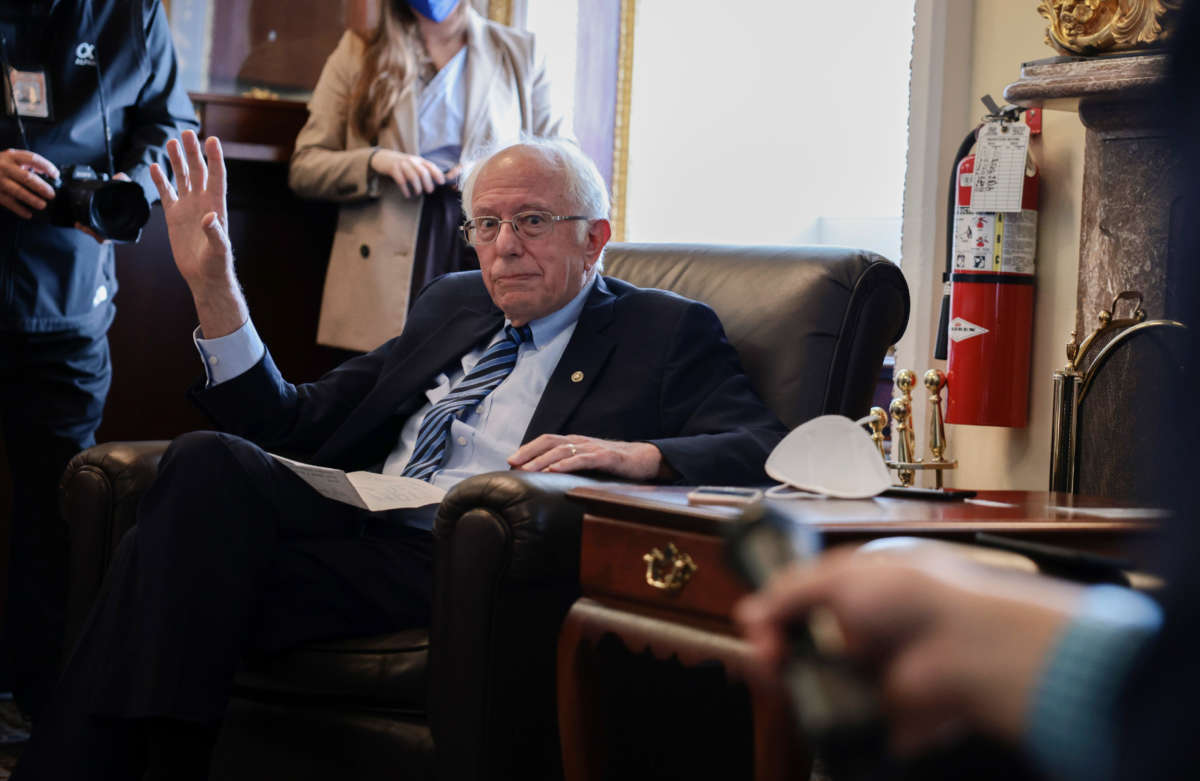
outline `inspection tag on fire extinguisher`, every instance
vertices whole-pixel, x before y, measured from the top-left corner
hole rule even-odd
[[[1021,210],[1026,160],[1030,136],[1029,126],[1019,122],[990,121],[984,123],[978,134],[970,208],[971,212],[1016,212]]]

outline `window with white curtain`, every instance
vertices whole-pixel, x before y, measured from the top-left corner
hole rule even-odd
[[[625,240],[765,244],[836,244],[872,249],[898,262],[907,141],[908,94],[914,0],[858,0],[854,4],[816,0],[732,3],[715,0],[637,0],[632,64],[627,177],[624,210]],[[563,96],[577,65],[571,56],[578,46],[578,0],[527,0],[527,25],[544,45],[553,77]],[[576,104],[589,96],[573,95]]]

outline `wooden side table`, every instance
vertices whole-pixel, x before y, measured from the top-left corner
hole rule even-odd
[[[731,720],[729,743],[746,749],[740,763],[748,779],[807,779],[813,757],[796,735],[788,704],[778,689],[757,682],[750,673],[748,651],[729,619],[734,604],[747,590],[725,563],[723,528],[739,514],[732,508],[687,506],[687,488],[615,485],[572,489],[568,496],[584,504],[580,570],[582,597],[570,610],[560,635],[558,657],[558,707],[565,771],[569,781],[590,781],[613,777],[612,764],[620,748],[609,745],[613,726],[631,715],[608,710],[617,698],[611,690],[616,684],[602,673],[601,645],[618,642],[631,658],[653,659],[665,669],[720,665],[731,687],[740,687],[747,693],[744,718]],[[795,520],[813,524],[821,531],[826,546],[861,543],[874,538],[900,535],[970,541],[977,530],[1116,555],[1151,537],[1157,528],[1156,513],[1128,508],[1116,518],[1092,514],[1113,509],[1111,501],[1042,492],[980,492],[977,503],[881,498],[860,501],[804,500],[776,503],[780,509]],[[688,582],[676,591],[649,585],[644,555],[672,547],[696,566]],[[665,702],[662,716],[676,729],[690,719],[707,724],[715,715],[680,712]],[[750,738],[739,742],[733,734],[738,729],[750,729]]]

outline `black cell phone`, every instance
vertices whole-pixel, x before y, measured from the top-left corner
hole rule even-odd
[[[950,501],[961,500],[976,497],[977,491],[969,489],[941,488],[928,488],[913,486],[893,486],[884,490],[881,495],[887,497],[924,499],[938,501]]]
[[[860,670],[847,660],[825,653],[815,639],[808,620],[788,627],[790,654],[784,669],[783,681],[789,691],[797,724],[820,753],[831,775],[837,778],[855,778],[873,771],[885,755],[886,733],[877,689]],[[730,563],[749,586],[760,589],[775,572],[797,560],[817,555],[821,540],[815,529],[795,522],[760,501],[744,509],[737,523],[731,524],[726,547]]]

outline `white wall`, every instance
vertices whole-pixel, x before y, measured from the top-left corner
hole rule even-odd
[[[941,296],[940,275],[944,265],[945,205],[948,188],[948,171],[957,147],[969,127],[965,115],[969,97],[972,51],[969,43],[973,35],[974,0],[916,0],[908,125],[909,129],[903,217],[901,267],[910,289],[911,307],[908,328],[896,348],[896,365],[920,371],[932,366],[933,341]],[[926,405],[916,404],[913,411],[915,430],[925,432]]]
[[[1074,112],[1045,111],[1043,135],[1030,146],[1041,168],[1041,182],[1029,425],[1022,429],[963,426],[949,426],[948,438],[961,466],[949,483],[963,487],[1005,489],[1045,489],[1048,482],[1051,410],[1051,373],[1065,363],[1064,345],[1073,327],[1077,281],[1084,144],[1084,130]],[[1037,15],[1034,2],[1015,3],[1010,0],[975,0],[971,53],[971,106],[963,122],[971,127],[983,112],[976,98],[990,92],[1000,103],[1003,87],[1019,78],[1021,62],[1055,56],[1043,42],[1046,21]]]

